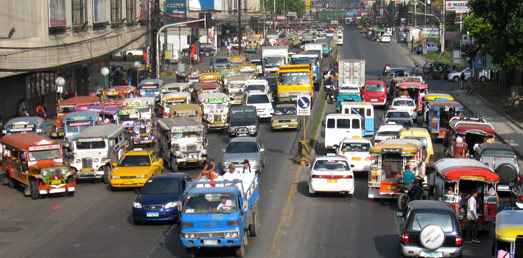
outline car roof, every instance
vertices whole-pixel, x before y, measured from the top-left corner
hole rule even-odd
[[[296,105],[292,104],[278,104],[277,103],[276,108],[280,107],[285,108],[290,108],[288,107],[296,108]]]
[[[124,155],[127,156],[133,156],[148,155],[152,153],[152,151],[143,150],[135,149],[125,153]]]
[[[415,212],[420,211],[442,211],[451,213],[455,213],[452,207],[446,203],[444,202],[433,200],[415,200],[411,202],[410,206],[410,210]]]
[[[409,97],[405,96],[401,96],[396,98],[395,99],[394,97],[393,102],[397,100],[407,100],[414,101]]]
[[[365,138],[351,138],[348,137],[344,138],[341,142],[359,143],[371,143],[371,141],[369,139]]]
[[[347,161],[347,159],[343,157],[335,156],[317,156],[315,159],[315,161],[320,160],[338,160]]]
[[[236,142],[257,142],[257,138],[255,137],[237,137],[232,139],[231,139],[229,143]]]
[[[508,145],[500,143],[484,143],[480,145],[480,149],[482,150],[489,149],[508,150],[513,151],[511,152],[515,151]]]
[[[404,128],[403,127],[402,125],[392,124],[383,124],[385,125],[381,125],[378,129],[378,132],[387,131],[396,131],[400,132],[398,131]]]

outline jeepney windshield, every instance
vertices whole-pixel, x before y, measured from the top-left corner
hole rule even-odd
[[[280,73],[278,78],[279,82],[279,84],[284,85],[310,85],[310,73],[308,72],[286,72],[284,73]]]
[[[284,62],[285,58],[283,57],[266,57],[265,59],[264,57],[265,63],[266,65],[271,66],[278,66],[283,65],[286,63]]]
[[[427,146],[427,138],[423,137],[404,137],[404,139],[410,139],[417,140],[423,143],[424,146]]]
[[[88,127],[93,126],[93,124],[94,124],[92,120],[79,120],[77,121],[67,121],[66,124],[66,131],[74,133],[79,132]]]
[[[103,100],[123,100],[123,96],[121,95],[105,95],[104,97],[103,95]]]
[[[244,83],[229,83],[229,89],[239,89],[244,87]]]
[[[101,140],[83,139],[81,139],[76,142],[76,149],[104,149],[106,146],[105,141]]]
[[[29,154],[29,160],[31,161],[50,160],[55,159],[59,159],[61,158],[60,151],[59,149],[52,149],[50,150],[30,151]]]
[[[175,132],[172,134],[174,139],[183,138],[195,138],[200,137],[202,132],[200,131],[192,131],[190,132]]]
[[[261,84],[262,85],[249,85],[246,87],[246,91],[251,91],[258,90],[264,92],[265,92],[265,85]]]
[[[292,64],[308,64],[315,65],[315,60],[311,59],[293,59],[292,62]]]
[[[187,196],[187,200],[184,209],[184,213],[189,214],[195,214],[218,213],[232,213],[237,211],[236,195],[229,193],[207,193],[205,194],[192,194]]]
[[[66,104],[62,105],[60,105],[59,108],[59,113],[66,114],[66,113],[70,113],[75,111],[75,109],[74,109],[76,105]]]
[[[226,103],[205,103],[204,105],[204,109],[207,110],[211,109],[212,110],[220,110],[224,109],[228,107],[228,104]]]

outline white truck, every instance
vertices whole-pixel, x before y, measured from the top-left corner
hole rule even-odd
[[[360,89],[364,86],[365,82],[365,60],[348,59],[338,60],[339,68],[339,78],[338,85],[346,84],[351,83],[355,83]]]
[[[263,46],[262,49],[262,62],[264,74],[274,73],[278,71],[280,65],[285,65],[289,64],[288,56],[289,50],[287,46]]]
[[[308,53],[317,53],[318,55],[318,59],[324,58],[323,57],[323,44],[321,43],[308,43],[304,45],[304,51],[306,51]]]

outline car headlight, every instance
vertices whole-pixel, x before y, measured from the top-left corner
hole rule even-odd
[[[42,176],[47,177],[49,173],[47,172],[49,171],[45,170],[43,171],[42,172]]]
[[[138,202],[133,202],[133,207],[139,209],[143,208],[142,207],[142,204]]]
[[[139,132],[139,129],[141,128],[135,127],[134,126],[134,131]]]
[[[192,239],[196,238],[195,234],[193,233],[183,233],[184,238],[188,239]]]
[[[62,168],[61,171],[61,172],[64,176],[67,172],[67,169],[66,168]]]
[[[231,236],[231,232],[226,232],[224,236],[226,237],[224,238],[230,238]]]
[[[231,237],[232,238],[238,238],[239,234],[236,230],[235,232],[232,232]]]
[[[119,176],[113,176],[112,174],[111,179],[118,179],[121,177]]]
[[[76,159],[75,162],[76,163],[81,163],[81,160],[80,159]]]
[[[179,201],[175,202],[170,202],[164,205],[164,209],[169,209],[174,208],[178,206],[179,207],[181,206],[181,202]]]
[[[137,175],[136,178],[146,178],[149,176],[147,175]]]

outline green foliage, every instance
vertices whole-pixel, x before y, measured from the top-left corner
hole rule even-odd
[[[430,60],[436,61],[440,61],[439,59],[439,55],[440,56],[438,52],[429,52],[423,55],[425,59]],[[453,60],[452,55],[448,52],[445,51],[441,56],[441,61],[443,62],[453,62]]]
[[[285,7],[286,12],[297,12],[298,18],[302,18],[305,13],[305,2],[300,0],[285,0]],[[276,0],[276,13],[277,15],[282,13],[284,9],[284,1],[282,0]],[[267,0],[265,3],[265,7],[268,12],[272,13],[274,9],[273,0]],[[261,2],[260,0],[261,4],[263,4],[262,0]]]
[[[472,14],[465,19],[465,27],[475,39],[475,43],[482,53],[492,56],[494,62],[506,70],[511,70],[523,67],[523,5],[520,0],[470,0],[469,5]]]

